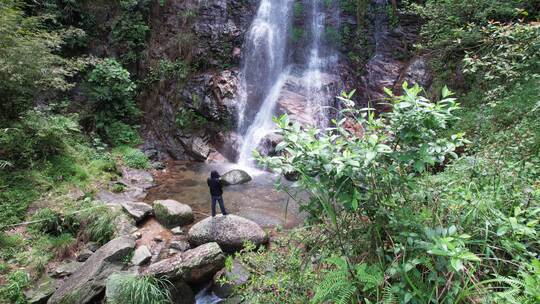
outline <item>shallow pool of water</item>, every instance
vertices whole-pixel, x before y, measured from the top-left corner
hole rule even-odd
[[[278,177],[268,172],[251,169],[247,169],[254,180],[245,184],[225,187],[223,196],[227,212],[235,214],[252,220],[264,227],[282,226],[288,228],[298,225],[301,221],[301,216],[295,203],[285,192],[276,190],[275,183]],[[206,181],[210,174],[211,170],[217,170],[221,175],[230,170],[239,168],[234,164],[211,164],[188,162],[170,162],[166,169],[156,176],[156,186],[149,190],[146,201],[150,202],[162,199],[173,199],[191,206],[195,214],[195,222],[211,215],[210,196]],[[217,212],[219,212],[219,206],[217,206]]]

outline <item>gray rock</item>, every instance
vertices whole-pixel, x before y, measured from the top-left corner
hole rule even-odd
[[[279,154],[275,150],[276,146],[281,142],[283,141],[283,136],[279,134],[272,132],[264,137],[261,141],[257,147],[257,151],[262,155],[267,156],[275,156]]]
[[[71,276],[69,280],[65,280],[58,289],[46,303],[51,304],[69,303],[73,302],[83,304],[89,303],[104,291],[107,278],[113,273],[119,271],[123,266],[122,260],[127,256],[135,246],[135,241],[129,237],[120,237],[110,241],[98,250]]]
[[[235,260],[230,271],[225,268],[221,270],[214,276],[212,288],[214,293],[221,298],[227,298],[231,296],[235,287],[240,286],[244,284],[249,280],[250,274],[244,266]],[[228,283],[224,284],[219,282],[221,278],[226,278]]]
[[[79,262],[83,262],[87,260],[94,252],[88,249],[83,249],[77,256],[77,261]]]
[[[184,233],[184,232],[181,227],[176,227],[172,229],[171,228],[171,232],[175,235],[180,235]]]
[[[142,238],[142,233],[139,231],[137,231],[131,234],[131,235],[134,239],[138,240],[138,239]]]
[[[168,227],[172,227],[186,225],[191,223],[194,219],[192,210],[190,206],[183,204],[173,200],[158,200],[154,202],[154,208],[156,219],[163,225]]]
[[[62,264],[55,268],[51,275],[51,277],[56,278],[60,278],[72,275],[74,273],[80,268],[82,264],[78,262],[74,261],[73,261]]]
[[[257,245],[268,243],[268,237],[264,230],[256,223],[250,220],[234,215],[227,215],[225,216],[219,215],[215,217],[209,217],[196,224],[190,229],[188,234],[189,242],[195,246],[206,243],[212,242],[216,242],[220,245],[222,249],[229,252],[241,249],[246,241],[250,241]]]
[[[181,251],[182,252],[187,251],[189,248],[190,250],[190,245],[188,242],[184,241],[172,241],[170,245],[170,248]]]
[[[141,221],[148,216],[153,212],[153,210],[152,206],[142,202],[122,202],[121,204],[123,208],[128,214],[134,218],[136,222],[140,222]]]
[[[215,273],[223,267],[225,258],[221,249],[217,243],[209,243],[176,255],[170,258],[160,261],[149,266],[143,273],[147,275],[154,275],[158,277],[165,277],[172,281],[182,280],[188,283],[200,283],[211,278]]]
[[[246,172],[242,170],[237,169],[229,171],[221,176],[221,181],[223,185],[234,185],[243,184],[248,182],[252,180],[251,176]]]
[[[100,247],[98,243],[94,242],[90,242],[85,245],[85,249],[87,249],[93,252],[97,251]]]
[[[135,250],[133,257],[132,256],[131,262],[133,265],[138,266],[142,265],[146,263],[151,260],[152,255],[150,251],[147,246],[141,246]]]
[[[29,304],[43,304],[47,303],[47,301],[56,290],[56,282],[52,279],[46,276],[40,280],[40,281],[36,283],[34,288],[25,291],[24,294],[26,299]]]

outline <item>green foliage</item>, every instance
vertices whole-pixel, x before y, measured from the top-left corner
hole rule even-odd
[[[199,130],[208,124],[208,120],[204,117],[196,112],[195,110],[188,108],[181,108],[178,113],[176,117],[176,123],[178,127],[182,130],[186,131],[190,131]]]
[[[19,121],[15,123],[9,128],[0,130],[0,144],[2,148],[0,155],[14,165],[21,167],[29,167],[33,166],[34,162],[63,152],[67,148],[69,138],[79,133],[79,127],[74,117],[52,114],[37,110],[31,110],[24,114]]]
[[[0,3],[0,23],[2,27],[0,31],[0,73],[0,127],[6,127],[6,123],[18,119],[20,115],[33,107],[33,98],[47,90],[56,90],[65,91],[73,86],[65,80],[74,75],[80,67],[72,62],[61,57],[56,52],[63,42],[61,36],[57,33],[45,31],[42,27],[42,21],[39,17],[26,16],[21,9],[20,1],[8,0]]]
[[[324,37],[328,42],[330,44],[336,47],[340,47],[340,44],[342,40],[342,38],[339,31],[334,27],[330,26],[326,26],[325,29],[324,33]]]
[[[489,90],[489,94],[482,96],[492,102],[504,95],[504,91],[518,82],[524,76],[530,79],[538,77],[538,65],[539,43],[538,39],[540,28],[537,23],[531,22],[538,18],[540,12],[538,4],[533,1],[520,0],[438,1],[433,0],[409,6],[412,10],[427,21],[422,28],[422,42],[419,47],[431,53],[436,62],[441,64],[433,66],[438,74],[437,78],[447,83],[449,77],[448,70],[459,68],[465,72],[473,86],[477,86],[479,91]]]
[[[294,16],[297,18],[303,16],[304,12],[305,12],[305,8],[303,3],[301,2],[295,2],[294,5]]]
[[[293,28],[290,35],[291,36],[291,40],[293,43],[297,43],[303,40],[305,36],[305,31],[303,28],[297,27],[293,27]]]
[[[251,243],[245,245],[243,250],[235,256],[235,260],[253,273],[248,284],[236,287],[235,292],[241,296],[245,303],[261,304],[268,303],[309,303],[311,290],[317,282],[313,265],[309,262],[309,256],[303,253],[302,246],[313,246],[313,252],[318,253],[319,246],[317,237],[300,230],[293,230],[287,238],[280,237],[274,240],[272,246],[275,250],[266,251],[262,247],[258,249]]]
[[[143,152],[138,149],[125,146],[121,146],[114,149],[113,153],[120,156],[124,164],[129,167],[137,169],[147,169],[151,166],[148,158]]]
[[[146,46],[146,39],[150,28],[148,24],[147,16],[149,9],[150,1],[146,0],[121,0],[120,5],[122,13],[113,25],[112,34],[113,43],[120,49],[120,56],[122,63],[127,65],[137,63],[140,58]]]
[[[303,129],[297,124],[290,124],[286,116],[276,120],[285,140],[276,147],[282,154],[272,157],[258,158],[261,163],[280,173],[296,172],[300,179],[290,186],[280,185],[299,203],[311,222],[321,224],[306,228],[306,234],[317,235],[316,246],[307,238],[302,242],[305,266],[293,271],[301,287],[284,280],[284,290],[299,290],[288,297],[307,297],[311,302],[328,303],[531,303],[537,302],[537,272],[534,261],[540,249],[538,217],[540,213],[539,166],[540,146],[538,142],[540,127],[537,117],[539,87],[535,79],[517,86],[506,98],[491,106],[472,103],[465,109],[460,109],[446,88],[439,102],[432,102],[421,96],[421,88],[404,86],[404,94],[399,96],[390,95],[388,106],[393,110],[375,116],[370,109],[358,110],[351,108],[350,94],[340,97],[345,107],[332,127],[325,130]],[[236,292],[246,298],[257,290],[261,299],[275,294],[271,281],[253,280]],[[250,265],[257,273],[287,253],[280,247],[259,254],[260,260]],[[470,155],[458,156],[458,152],[466,142]],[[463,139],[462,131],[469,131],[474,140],[469,143]],[[456,124],[458,112],[463,120]],[[313,267],[320,267],[319,271],[313,272]],[[253,254],[245,254],[251,261]],[[341,258],[325,259],[337,255]]]
[[[356,297],[358,285],[365,292],[376,291],[377,287],[384,282],[384,277],[382,271],[375,266],[368,266],[362,263],[354,265],[354,269],[349,271],[350,268],[345,258],[333,257],[326,260],[329,264],[334,265],[336,269],[328,271],[324,274],[324,279],[317,287],[316,292],[312,300],[313,303],[326,303],[330,301],[337,304],[347,304],[353,302],[361,302]]]
[[[506,25],[498,23],[490,23],[482,29],[483,39],[483,50],[471,52],[467,52],[464,61],[464,73],[475,77],[477,84],[483,87],[492,88],[494,83],[499,85],[491,90],[488,94],[488,98],[493,101],[503,93],[505,89],[514,84],[519,80],[523,80],[536,79],[540,78],[540,25],[536,24],[522,24],[518,23]]]
[[[86,118],[86,120],[91,120],[97,132],[108,142],[112,144],[127,143],[133,144],[139,141],[134,130],[130,130],[129,124],[133,124],[141,114],[134,100],[134,95],[135,85],[131,79],[129,72],[113,59],[107,59],[95,67],[88,77],[88,95],[93,115]],[[120,134],[114,133],[119,131]]]
[[[173,79],[180,81],[185,81],[189,76],[191,72],[190,67],[186,62],[182,60],[178,60],[174,62],[165,59],[158,61],[157,67],[151,67],[146,82],[149,84],[158,81]]]
[[[164,279],[159,279],[152,276],[119,275],[114,275],[108,280],[112,280],[112,285],[114,285],[113,295],[111,299],[108,299],[108,303],[115,304],[127,303],[140,304],[158,304],[171,303],[171,298],[170,289],[174,288],[170,282]]]
[[[30,281],[28,274],[23,271],[16,271],[8,275],[6,284],[0,287],[0,301],[9,301],[9,303],[18,304],[23,304],[27,302],[22,292],[28,285]]]
[[[48,208],[38,210],[31,218],[30,221],[33,222],[37,222],[30,225],[29,228],[37,232],[49,234],[57,234],[61,229],[61,219],[59,214]]]
[[[117,212],[112,212],[110,208],[106,206],[101,207],[88,209],[81,213],[81,225],[83,228],[83,234],[90,240],[98,243],[102,245],[113,239],[116,227],[115,222],[116,218],[119,216]]]

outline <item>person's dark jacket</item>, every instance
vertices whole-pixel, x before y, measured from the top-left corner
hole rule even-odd
[[[212,196],[222,196],[223,192],[222,185],[220,179],[219,180],[220,176],[217,171],[212,171],[211,176],[211,177],[207,179],[207,183],[210,189],[210,192]]]

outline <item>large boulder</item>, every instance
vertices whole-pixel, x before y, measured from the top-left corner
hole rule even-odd
[[[135,246],[135,240],[129,237],[120,237],[110,241],[94,253],[69,279],[64,281],[48,301],[47,304],[64,303],[75,303],[84,304],[89,303],[104,292],[107,279],[113,273],[119,271],[122,267],[124,258],[132,251]]]
[[[194,219],[193,213],[191,207],[173,200],[158,200],[154,202],[154,210],[156,218],[162,225],[169,227],[173,227],[186,225],[191,223]]]
[[[223,252],[217,243],[208,243],[182,253],[179,253],[170,258],[162,260],[149,266],[143,273],[147,275],[154,275],[158,277],[165,277],[172,281],[177,281],[182,280],[188,283],[200,283],[211,278],[215,273],[224,267],[224,262],[225,258]]]
[[[121,202],[122,207],[126,213],[127,213],[132,217],[133,217],[136,222],[140,222],[148,216],[153,212],[153,210],[152,206],[142,202]]]
[[[241,249],[247,240],[257,245],[268,243],[268,237],[264,230],[256,223],[250,220],[234,215],[228,215],[224,216],[220,215],[215,217],[209,217],[196,224],[188,232],[189,242],[195,246],[211,242],[215,242],[219,244],[223,250],[231,252]]]
[[[246,172],[242,170],[237,169],[229,171],[221,176],[221,181],[224,186],[233,185],[243,184],[248,182],[252,180],[251,176]]]

